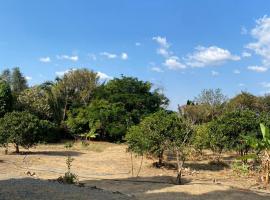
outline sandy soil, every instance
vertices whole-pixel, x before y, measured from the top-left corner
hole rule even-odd
[[[231,200],[235,199],[239,200],[270,199],[270,192],[259,189],[260,184],[256,179],[256,177],[236,176],[231,169],[227,168],[210,166],[207,160],[199,161],[189,161],[186,165],[187,169],[184,175],[184,185],[174,185],[175,173],[174,169],[157,169],[152,167],[153,160],[144,158],[142,168],[139,177],[132,177],[131,162],[131,155],[126,152],[126,145],[121,145],[95,142],[86,147],[78,143],[68,150],[64,148],[64,144],[54,145],[40,145],[35,148],[25,151],[23,155],[16,155],[11,153],[8,156],[3,154],[4,150],[0,148],[0,195],[0,199],[9,199],[10,195],[14,194],[19,199],[30,199],[25,197],[25,193],[32,195],[34,200],[37,194],[45,197],[41,199],[152,199],[205,199],[214,200],[218,199]],[[64,174],[66,170],[66,161],[67,155],[71,155],[74,160],[72,163],[72,172],[78,175],[80,182],[85,183],[85,187],[70,186],[48,181],[48,179],[55,179]],[[142,158],[133,156],[134,166],[134,176],[136,176]],[[21,189],[15,190],[11,185],[17,186]],[[226,155],[223,159],[230,159],[230,155]],[[96,187],[103,190],[94,189]],[[14,150],[10,148],[10,152]]]

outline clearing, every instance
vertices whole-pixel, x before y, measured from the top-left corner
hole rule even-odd
[[[102,142],[93,142],[88,146],[83,146],[79,142],[69,149],[65,149],[64,144],[48,145],[40,145],[27,151],[22,149],[24,151],[22,155],[11,154],[4,155],[4,149],[0,149],[0,199],[87,199],[154,199],[198,199],[214,200],[218,199],[231,200],[235,199],[239,200],[270,199],[270,191],[260,189],[261,185],[255,177],[238,176],[229,168],[208,165],[209,160],[197,161],[189,161],[186,165],[186,169],[184,173],[184,185],[174,185],[175,171],[172,169],[163,168],[159,169],[152,167],[153,160],[144,158],[141,172],[139,177],[132,177],[131,168],[131,158],[130,154],[126,152],[126,146],[122,144],[114,144]],[[85,187],[61,184],[52,180],[57,178],[66,172],[66,161],[67,155],[71,155],[73,159],[71,171],[78,175],[80,182],[85,183]],[[134,164],[134,176],[136,176],[142,158],[133,156]],[[223,155],[224,159],[229,161],[232,157],[229,155]],[[8,151],[12,152],[11,147]]]

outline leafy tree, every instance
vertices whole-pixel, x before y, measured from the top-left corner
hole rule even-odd
[[[259,123],[259,116],[255,112],[248,110],[235,110],[237,111],[228,112],[224,114],[217,119],[212,121],[209,125],[209,138],[210,146],[214,152],[221,153],[225,149],[229,150],[233,149],[238,151],[242,155],[247,154],[251,146],[246,145],[242,137],[249,135],[249,136],[253,135],[255,137],[259,137],[259,131],[258,127]]]
[[[12,95],[10,87],[7,83],[8,82],[2,81],[0,81],[0,117],[4,116],[5,113],[11,111],[12,107]]]
[[[199,105],[203,105],[208,111],[206,118],[204,121],[205,122],[206,122],[210,121],[218,116],[222,113],[224,105],[225,105],[227,101],[227,97],[222,93],[221,89],[214,89],[216,90],[210,89],[206,90],[205,88],[194,100],[195,104]]]
[[[127,122],[125,116],[125,111],[124,106],[120,103],[110,103],[104,100],[95,100],[84,108],[73,109],[68,113],[68,117],[67,124],[69,128],[73,134],[86,134],[94,130],[97,135],[97,138],[103,139],[107,139],[113,141],[122,140],[126,132]]]
[[[93,92],[96,87],[98,86],[98,81],[99,79],[96,72],[90,71],[86,69],[79,69],[77,70],[71,70],[67,73],[65,73],[63,77],[59,78],[57,78],[57,82],[55,86],[57,92],[62,101],[63,113],[62,121],[63,119],[63,122],[66,118],[67,110],[71,107],[79,107],[83,105],[84,106],[88,105],[88,104],[93,96]]]
[[[25,90],[18,96],[17,100],[19,105],[20,105],[21,109],[26,111],[26,110],[33,114],[37,115],[39,118],[44,119],[52,120],[54,114],[53,112],[53,108],[51,108],[49,97],[46,90],[39,86],[35,86]]]
[[[191,121],[194,124],[200,124],[205,123],[211,121],[212,117],[210,109],[210,106],[205,104],[186,104],[188,105],[184,105],[178,108],[180,114],[184,117]]]
[[[6,82],[10,85],[11,85],[11,73],[9,69],[5,69],[5,71],[4,69],[0,76],[0,79]]]
[[[0,140],[2,144],[12,143],[14,144],[16,149],[16,153],[19,153],[19,146],[21,146],[25,148],[28,148],[32,146],[37,143],[40,139],[40,134],[39,121],[37,117],[27,112],[17,112],[13,111],[15,112],[8,113],[2,118],[0,120]]]
[[[187,153],[187,147],[189,144],[192,132],[191,125],[187,121],[180,117],[175,113],[174,113],[161,110],[143,119],[139,125],[133,126],[130,128],[126,136],[127,141],[129,150],[137,154],[142,155],[147,153],[158,157],[159,161],[157,166],[161,166],[163,163],[163,155],[166,150],[169,150],[176,154],[177,162],[177,166],[178,170],[177,177],[177,184],[181,184],[181,179],[182,169]]]
[[[202,154],[202,150],[208,148],[210,144],[209,143],[209,123],[203,123],[205,124],[197,125],[195,129],[194,134],[192,141],[192,143],[196,151],[197,151],[201,154]]]
[[[229,101],[227,106],[228,110],[234,110],[238,109],[243,110],[248,109],[257,112],[263,111],[263,104],[260,98],[257,97],[247,92],[241,92],[241,93],[237,95]]]
[[[111,103],[119,103],[123,104],[126,111],[127,119],[129,119],[129,125],[138,124],[141,118],[147,115],[158,111],[161,107],[165,107],[168,103],[168,99],[162,94],[160,94],[158,90],[151,91],[152,87],[151,83],[138,80],[137,78],[129,77],[122,76],[121,78],[116,78],[108,82],[108,83],[97,89],[95,94],[97,99],[104,99]]]
[[[23,75],[18,67],[17,67],[13,69],[11,76],[11,87],[12,91],[15,95],[16,96],[21,92],[24,90],[28,87],[27,85],[27,81],[25,77]]]

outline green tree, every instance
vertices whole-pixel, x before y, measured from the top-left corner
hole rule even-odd
[[[219,155],[223,150],[229,150],[233,149],[239,152],[240,155],[246,155],[250,149],[250,146],[246,145],[243,139],[246,135],[257,137],[259,137],[259,121],[260,117],[254,112],[249,110],[236,110],[234,111],[225,113],[217,119],[212,121],[209,125],[209,138],[210,146],[215,153],[216,151]]]
[[[150,154],[158,157],[158,166],[163,165],[163,156],[164,152],[168,150],[172,152],[176,155],[178,172],[177,173],[177,184],[181,184],[181,177],[183,165],[185,161],[188,151],[187,147],[189,146],[191,140],[190,139],[192,136],[192,126],[184,118],[180,117],[175,113],[162,110],[150,115],[141,121],[140,125],[133,126],[130,128],[126,136],[128,147],[129,150],[139,155]]]
[[[25,90],[20,93],[17,99],[18,104],[20,105],[21,109],[26,111],[26,110],[33,114],[37,115],[39,118],[44,119],[53,120],[53,108],[51,108],[49,96],[46,90],[45,90],[40,86],[35,86]]]
[[[232,111],[237,109],[244,110],[248,109],[256,112],[260,112],[263,111],[264,108],[262,100],[254,95],[250,94],[252,93],[245,92],[241,92],[241,93],[237,95],[228,102],[227,109]]]
[[[14,67],[11,76],[11,87],[12,91],[15,95],[16,96],[28,87],[26,78],[23,75],[18,67]]]
[[[74,134],[86,134],[94,130],[97,135],[97,137],[104,140],[105,139],[113,141],[122,140],[126,132],[127,122],[125,116],[125,111],[124,106],[120,103],[110,103],[105,100],[94,100],[89,106],[71,110],[68,114],[67,124],[70,130]]]
[[[29,148],[34,145],[40,140],[40,136],[39,121],[37,117],[27,112],[17,112],[13,111],[15,112],[8,113],[2,118],[0,120],[0,140],[2,144],[12,143],[14,144],[16,149],[16,153],[19,153],[19,146],[21,146],[25,148]]]
[[[4,116],[5,113],[11,111],[12,107],[12,95],[10,87],[7,82],[3,81],[0,80],[0,117]]]
[[[0,76],[0,79],[6,82],[10,85],[11,85],[11,73],[9,69],[4,69],[6,70],[3,70]]]
[[[71,70],[67,73],[65,73],[63,77],[57,78],[57,82],[55,86],[56,92],[61,99],[62,101],[63,113],[62,120],[64,121],[66,118],[67,110],[72,107],[79,107],[83,105],[84,106],[88,105],[93,96],[93,92],[96,87],[98,86],[98,81],[99,79],[96,72],[90,71],[86,69],[78,69],[76,70]]]

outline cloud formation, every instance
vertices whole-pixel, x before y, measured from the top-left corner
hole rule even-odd
[[[79,60],[79,57],[76,55],[68,56],[70,55],[57,55],[56,58],[60,60],[69,60],[75,62]]]
[[[193,53],[188,55],[186,59],[186,64],[189,66],[194,67],[198,67],[213,66],[222,64],[227,61],[236,61],[240,60],[240,57],[236,55],[233,55],[229,50],[220,48],[221,47],[213,46],[207,47],[199,46],[197,47],[196,47],[194,52]]]
[[[41,62],[46,63],[52,62],[51,61],[50,57],[42,57],[38,60]]]
[[[164,63],[163,63],[167,68],[168,66],[168,69],[174,70],[181,69],[185,69],[186,67],[186,65],[180,62],[178,57],[177,56],[173,56],[171,57],[166,59]]]
[[[261,72],[265,72],[269,69],[267,67],[259,66],[248,66],[247,68],[252,71],[258,72],[263,73]]]

